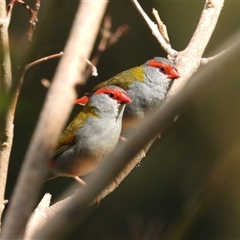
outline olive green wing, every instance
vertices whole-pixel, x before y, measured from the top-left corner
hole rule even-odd
[[[122,72],[118,74],[106,81],[100,83],[95,86],[92,91],[94,92],[95,91],[100,88],[110,85],[115,85],[120,87],[125,90],[127,90],[132,83],[137,80],[143,82],[144,80],[143,66],[138,66],[140,67],[135,67],[128,70]]]
[[[67,127],[60,136],[57,143],[55,150],[53,154],[53,157],[55,157],[63,152],[70,147],[75,144],[75,136],[77,132],[78,131],[82,128],[86,120],[87,116],[85,112],[83,111],[79,113]]]

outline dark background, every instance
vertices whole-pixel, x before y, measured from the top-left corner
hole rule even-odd
[[[179,115],[178,121],[170,126],[163,134],[162,139],[156,142],[138,168],[134,170],[114,192],[101,201],[100,205],[94,209],[86,220],[70,238],[75,239],[158,239],[173,224],[174,220],[184,212],[188,200],[197,193],[216,166],[218,162],[237,140],[239,135],[240,73],[240,61],[233,66],[226,63],[226,68],[222,69],[222,78],[211,81],[208,92],[196,92],[185,108]],[[62,51],[66,42],[78,3],[76,0],[48,1],[42,0],[36,30],[31,44],[27,44],[25,35],[28,27],[29,16],[26,10],[18,4],[14,8],[9,32],[10,36],[14,83],[16,84],[20,71],[18,67],[42,57]],[[117,1],[111,0],[106,13],[112,15],[113,30],[122,24],[127,24],[130,30],[119,42],[104,52],[98,65],[98,78],[91,77],[87,85],[79,91],[79,95],[93,87],[96,83],[107,79],[124,70],[141,64],[155,56],[167,56],[161,48],[143,20],[130,1]],[[10,198],[28,145],[44,101],[47,90],[41,85],[40,80],[45,77],[51,81],[58,63],[57,59],[39,64],[27,72],[19,100],[15,120],[15,134],[9,169],[6,198]],[[188,239],[240,239],[240,193],[239,189],[240,179],[240,169],[237,165],[203,216],[198,218],[196,224],[192,226],[186,237]],[[148,15],[152,17],[151,11],[153,7],[157,9],[162,19],[167,26],[169,35],[173,48],[180,51],[186,47],[195,29],[205,1],[139,1]],[[240,1],[226,1],[215,31],[204,54],[205,57],[215,54],[217,48],[239,29]],[[72,179],[61,178],[46,182],[42,193],[49,192],[53,195],[53,201],[72,183]],[[69,121],[80,111],[78,106],[73,109]],[[25,1],[32,6],[35,1]]]

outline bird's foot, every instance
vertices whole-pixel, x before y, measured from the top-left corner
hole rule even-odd
[[[73,178],[79,183],[83,186],[87,185],[85,184],[87,183],[77,176],[73,175],[72,175]]]
[[[120,135],[120,140],[123,142],[127,142],[128,141],[125,137],[121,136]]]

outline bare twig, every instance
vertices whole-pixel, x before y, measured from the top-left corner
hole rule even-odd
[[[11,18],[13,8],[15,4],[15,3],[19,3],[19,4],[23,5],[30,14],[30,19],[29,23],[30,23],[27,33],[27,37],[28,41],[31,41],[33,36],[34,31],[36,26],[36,24],[38,20],[38,12],[40,8],[40,1],[42,0],[35,0],[35,4],[33,9],[22,0],[11,0],[7,7],[7,19],[8,25],[9,25]]]
[[[82,1],[78,9],[68,42],[64,51],[65,53],[61,60],[50,89],[47,95],[46,102],[40,115],[39,121],[37,125],[24,161],[21,173],[17,181],[5,219],[4,226],[2,233],[2,239],[18,239],[23,237],[27,221],[32,211],[42,183],[44,176],[45,165],[49,158],[54,148],[57,138],[63,127],[71,110],[72,103],[76,97],[75,86],[86,66],[84,59],[88,59],[96,37],[103,14],[107,5],[107,1]]]
[[[59,53],[53,54],[39,59],[30,63],[26,65],[25,69],[24,69],[26,73],[27,70],[33,66],[34,66],[43,62],[57,58],[59,58],[65,53],[61,52]],[[23,75],[23,79],[24,77],[25,73]]]
[[[86,59],[85,59],[88,65],[89,66],[90,66],[92,72],[92,76],[98,76],[98,74],[96,66],[94,65],[93,64],[90,60]]]
[[[148,16],[144,11],[140,5],[137,0],[130,0],[132,1],[134,5],[140,13],[150,28],[152,32],[153,35],[155,36],[162,47],[168,54],[169,55],[173,58],[175,58],[177,54],[177,51],[173,49],[172,48],[170,44],[166,42],[164,38],[161,33],[160,33],[157,25],[152,21],[151,20]]]
[[[157,22],[159,30],[163,37],[166,42],[166,43],[170,44],[170,41],[168,35],[166,26],[161,20],[157,10],[153,8],[152,12]]]
[[[45,78],[44,78],[40,80],[41,84],[46,88],[49,88],[51,84],[49,80]]]
[[[36,24],[38,20],[38,12],[40,8],[40,0],[35,0],[35,4],[33,9],[31,9],[31,17],[29,23],[30,23],[29,28],[27,34],[28,41],[31,41],[33,36],[34,31],[36,26]]]
[[[22,84],[23,84],[25,75],[28,69],[45,61],[61,57],[63,54],[63,52],[61,52],[56,54],[55,54],[45,57],[42,58],[32,62],[26,65],[22,73],[17,86],[14,94],[13,97],[10,108],[9,109],[9,115],[11,115],[12,119],[12,124],[13,122],[13,121],[17,104],[19,95],[21,90]]]
[[[102,54],[105,51],[110,47],[115,44],[116,44],[119,39],[120,38],[125,34],[127,33],[128,29],[129,29],[127,25],[123,25],[119,26],[115,32],[113,32],[111,31],[112,23],[111,17],[108,15],[104,17],[103,26],[101,30],[101,39],[98,45],[98,48],[94,55],[91,59],[91,63],[96,67]],[[84,77],[86,79],[88,79],[92,71],[89,71],[93,69],[91,69],[87,68],[85,72]]]
[[[208,64],[208,63],[217,59],[220,57],[221,57],[232,47],[234,46],[232,46],[226,49],[211,57],[206,58],[202,58],[201,60],[201,64],[204,65]]]

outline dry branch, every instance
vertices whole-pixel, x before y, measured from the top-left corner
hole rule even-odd
[[[4,118],[0,123],[0,220],[5,206],[5,202],[4,198],[6,182],[10,153],[12,145],[13,133],[13,122],[9,114],[6,109],[3,113]],[[3,96],[4,92],[7,96],[11,88],[12,82],[12,78],[11,67],[9,46],[8,33],[8,25],[6,17],[6,1],[0,1],[0,91]],[[1,229],[1,223],[0,226]]]
[[[37,125],[24,161],[23,167],[14,190],[5,220],[1,238],[4,239],[15,239],[23,237],[27,221],[33,209],[37,197],[39,193],[42,180],[43,182],[45,165],[51,154],[55,145],[57,138],[60,133],[70,111],[72,106],[72,103],[76,97],[75,86],[80,80],[81,73],[85,70],[86,63],[84,59],[88,59],[96,37],[103,14],[107,5],[107,1],[89,2],[82,1],[80,5],[72,28],[68,42],[64,50],[65,54],[61,60],[50,89],[47,95],[46,102],[40,115],[39,121]]]
[[[27,11],[28,11],[30,15],[29,26],[27,33],[27,37],[28,41],[31,41],[33,36],[34,31],[36,26],[36,24],[38,20],[38,12],[40,8],[40,0],[35,0],[34,8],[32,8],[28,5],[22,0],[11,0],[7,7],[7,17],[8,27],[11,20],[12,12],[12,11],[15,4],[18,3],[25,7]]]
[[[152,33],[156,38],[160,44],[163,49],[172,57],[170,58],[175,58],[177,54],[177,51],[172,48],[170,44],[165,41],[164,36],[163,37],[159,30],[157,24],[156,24],[152,21],[151,20],[148,16],[144,11],[140,5],[137,0],[130,0],[132,1],[134,5],[142,16],[150,28],[152,32]]]

